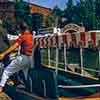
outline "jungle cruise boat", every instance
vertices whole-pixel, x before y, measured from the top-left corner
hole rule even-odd
[[[33,37],[33,47],[34,45],[33,54],[33,68],[30,69],[28,74],[27,79],[25,82],[25,88],[19,88],[15,86],[6,85],[5,89],[5,93],[13,100],[100,100],[100,46],[99,41],[100,33],[92,32],[82,32],[78,33],[62,33],[61,35],[55,34],[38,35]]]

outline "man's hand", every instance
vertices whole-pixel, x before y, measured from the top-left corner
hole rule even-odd
[[[0,54],[0,60],[2,60],[3,59],[5,55],[3,54],[4,53]]]

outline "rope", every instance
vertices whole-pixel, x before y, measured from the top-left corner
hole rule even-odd
[[[86,85],[74,86],[70,86],[58,85],[59,88],[68,88],[70,89],[73,88],[71,89],[76,88],[88,88],[92,87],[90,88],[95,87],[100,87],[100,84],[94,84],[92,85]]]

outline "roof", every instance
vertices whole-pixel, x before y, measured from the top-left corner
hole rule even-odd
[[[53,10],[50,8],[45,7],[32,3],[28,3],[30,2],[22,1],[25,3],[39,7],[50,10]],[[15,3],[17,1],[12,0],[9,0],[5,1],[0,1],[0,3],[6,3],[10,2]]]

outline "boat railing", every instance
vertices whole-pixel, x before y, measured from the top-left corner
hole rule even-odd
[[[34,47],[38,47],[42,50],[40,50],[41,54],[41,58],[42,64],[48,65],[49,67],[52,66],[55,68],[57,74],[58,68],[62,68],[64,70],[73,71],[73,69],[75,73],[79,73],[79,74],[87,76],[100,77],[100,52],[99,48],[100,44],[99,36],[100,38],[100,33],[93,32],[89,33],[85,32],[80,32],[82,33],[62,33],[62,35],[52,34],[41,35],[35,36],[33,38],[33,45]],[[70,68],[70,65],[74,65],[72,66]]]
[[[71,89],[80,88],[89,88],[93,87],[91,88],[100,87],[100,84],[93,84],[91,85],[84,85],[72,86],[68,86],[60,85],[57,87],[62,88],[67,88]]]
[[[80,62],[81,64],[80,57],[80,52],[77,53],[79,54],[75,54],[76,52],[73,53],[76,55],[73,55],[77,57],[73,58],[73,56],[71,56],[68,54],[69,52],[67,53],[66,58],[66,65],[65,63],[65,59],[63,49],[62,47],[62,51],[58,49],[59,54],[55,54],[57,53],[55,49],[52,51],[53,50],[48,51],[48,49],[43,49],[42,47],[41,52],[41,59],[42,57],[41,61],[43,65],[48,65],[48,67],[52,67],[51,66],[55,68],[57,72],[57,70],[56,67],[66,71],[71,71],[75,73],[81,74],[81,75],[89,77],[90,75],[90,77],[94,77],[99,78],[99,72],[100,74],[98,59],[99,61],[98,56],[98,55],[95,56],[94,54],[93,56],[88,58],[88,57],[83,57],[84,61],[83,66],[82,68],[81,66]],[[86,61],[87,59],[91,60],[89,61],[90,62]],[[85,55],[87,56],[89,54]],[[80,71],[84,70],[83,71],[83,72]],[[86,60],[84,59],[86,58]],[[58,62],[57,60],[58,58]],[[93,61],[94,59],[94,63]]]

